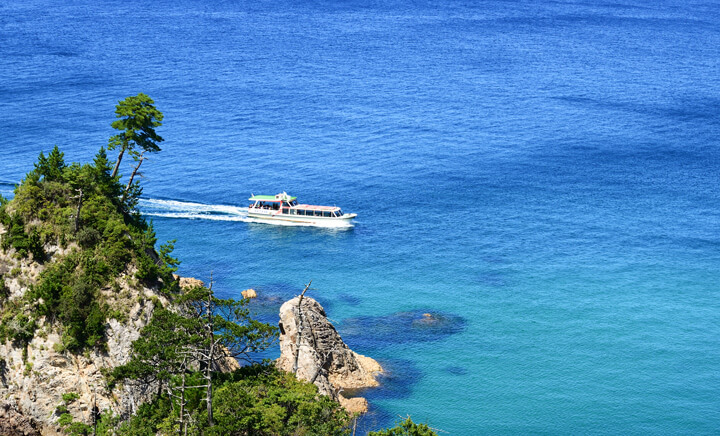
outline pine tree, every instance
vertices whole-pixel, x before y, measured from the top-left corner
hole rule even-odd
[[[155,108],[153,99],[141,92],[136,96],[131,96],[119,102],[115,112],[118,119],[110,125],[120,132],[109,139],[108,150],[120,149],[116,164],[111,174],[112,178],[116,176],[123,157],[126,152],[133,156],[137,161],[140,157],[142,152],[157,152],[161,150],[158,144],[165,140],[155,132],[155,128],[162,125],[163,114]]]
[[[63,181],[63,172],[66,166],[64,160],[64,153],[61,152],[56,144],[53,149],[47,157],[41,152],[35,165],[34,171],[38,177],[46,181]]]

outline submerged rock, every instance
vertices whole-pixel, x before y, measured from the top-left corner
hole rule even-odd
[[[425,342],[440,340],[463,331],[466,325],[466,320],[458,315],[434,311],[418,311],[399,312],[381,316],[369,316],[347,319],[340,325],[340,329],[347,340],[354,344],[361,344],[367,348],[379,348],[393,346],[400,343]],[[372,335],[367,334],[372,331]]]
[[[324,310],[318,302],[309,297],[296,297],[280,306],[280,346],[281,354],[276,366],[285,371],[294,373],[298,379],[313,382],[318,388],[320,393],[339,401],[349,412],[366,412],[368,403],[363,399],[356,398],[348,399],[344,398],[341,393],[343,389],[355,389],[379,386],[374,376],[382,371],[382,367],[373,359],[356,353],[349,349],[328,319]]]

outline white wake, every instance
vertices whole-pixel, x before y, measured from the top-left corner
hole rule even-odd
[[[252,218],[248,217],[247,208],[227,205],[216,205],[173,200],[151,199],[139,199],[139,205],[143,215],[167,218],[181,219],[227,221],[237,221],[251,223],[258,223],[282,226],[299,227],[352,228],[354,224],[344,221],[338,221],[322,222],[317,224],[280,221],[270,221]]]
[[[246,221],[247,217],[247,209],[242,207],[223,205],[212,205],[200,203],[188,202],[172,200],[150,199],[139,199],[139,205],[142,213],[147,216],[153,216],[169,218],[190,219],[198,219],[224,221]]]

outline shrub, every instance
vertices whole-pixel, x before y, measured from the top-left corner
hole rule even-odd
[[[93,247],[100,241],[101,235],[99,231],[94,228],[90,227],[86,227],[79,230],[76,236],[78,244],[82,247],[87,249]]]
[[[68,393],[62,394],[62,399],[66,404],[70,404],[79,398],[79,394],[78,394],[74,392],[72,392]]]
[[[4,276],[0,275],[0,303],[1,303],[9,297],[10,293],[10,289],[6,286],[4,278]]]
[[[417,424],[413,422],[409,416],[405,420],[397,424],[395,427],[375,432],[369,432],[367,436],[438,436],[437,433],[426,424]]]
[[[7,312],[0,323],[0,341],[10,340],[17,346],[26,346],[34,337],[37,327],[35,319],[24,313],[21,313],[16,315],[11,312]]]

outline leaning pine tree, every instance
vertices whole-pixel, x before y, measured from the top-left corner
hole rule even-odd
[[[153,100],[145,94],[140,93],[136,96],[131,96],[119,102],[115,112],[118,119],[110,125],[120,132],[109,139],[108,150],[120,149],[117,161],[110,177],[117,176],[120,164],[125,153],[132,155],[135,160],[139,162],[133,174],[135,174],[143,160],[143,153],[161,151],[159,145],[164,139],[156,133],[155,128],[162,125],[163,114],[155,108]],[[132,184],[131,178],[128,187]]]

